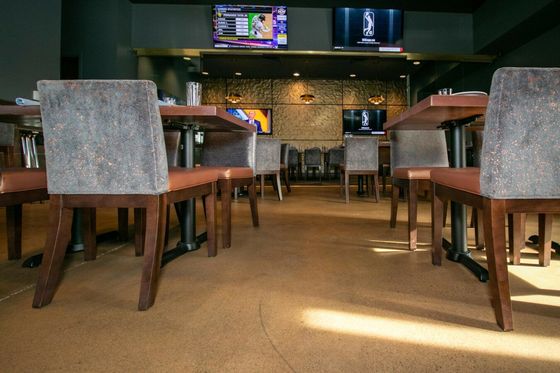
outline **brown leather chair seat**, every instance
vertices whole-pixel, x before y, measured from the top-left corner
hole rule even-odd
[[[12,168],[14,169],[3,169],[0,174],[0,193],[6,193],[21,192],[39,189],[46,189],[47,185],[46,172],[42,169]]]
[[[221,180],[222,179],[227,179],[248,178],[252,178],[254,173],[253,169],[249,167],[230,167],[208,166],[201,166],[200,169],[212,170],[217,173],[217,178]]]
[[[437,169],[444,168],[446,167],[411,167],[409,168],[403,167],[397,168],[393,171],[393,177],[401,179],[430,180],[430,175],[432,170]]]
[[[466,168],[450,168],[434,169],[431,174],[431,179],[434,183],[466,192],[476,194],[480,194],[480,168],[472,167]]]
[[[172,191],[193,187],[209,183],[216,182],[218,178],[218,170],[197,168],[195,169],[189,169],[177,167],[171,167],[169,170],[169,190]]]

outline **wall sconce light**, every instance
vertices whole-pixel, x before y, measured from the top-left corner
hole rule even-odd
[[[374,94],[376,95],[373,95],[368,98],[368,102],[375,105],[378,105],[384,102],[385,100],[384,96],[379,94]]]
[[[230,93],[224,98],[229,102],[235,104],[239,103],[242,99],[243,98],[240,94],[236,93]]]
[[[302,94],[300,97],[300,98],[305,104],[309,104],[313,102],[315,100],[315,96],[309,93],[308,94],[309,90],[308,81],[306,84],[306,93]]]

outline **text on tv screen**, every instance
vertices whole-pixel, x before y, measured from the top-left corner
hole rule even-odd
[[[237,5],[213,5],[213,39],[215,48],[253,48],[276,49],[287,49],[288,45],[287,32],[287,6]]]
[[[350,8],[335,8],[334,13],[333,48],[343,50],[364,50],[384,52],[403,52],[403,11],[396,9]]]

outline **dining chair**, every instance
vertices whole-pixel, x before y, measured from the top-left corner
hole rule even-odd
[[[432,234],[433,238],[432,263],[441,266],[442,246],[442,205],[445,199],[472,206],[482,211],[484,218],[484,231],[491,296],[497,322],[504,331],[514,330],[505,245],[505,215],[512,213],[539,213],[539,230],[545,230],[548,225],[546,221],[550,213],[560,213],[560,174],[557,169],[560,162],[560,130],[560,68],[507,68],[496,69],[492,80],[484,127],[484,143],[482,149],[480,168],[434,170],[431,174],[433,185],[432,216]],[[546,266],[550,261],[550,244],[542,243],[538,260]],[[526,173],[528,169],[541,170],[536,177],[529,178]],[[543,237],[550,241],[550,232],[543,232]]]
[[[256,145],[256,170],[255,174],[260,177],[260,186],[261,198],[264,198],[264,181],[266,175],[273,175],[273,185],[276,190],[278,198],[281,202],[283,198],[282,195],[280,179],[280,157],[281,145],[280,140],[269,138],[257,138]]]
[[[349,203],[349,187],[351,175],[359,175],[370,176],[374,179],[369,184],[371,188],[371,195],[375,196],[376,202],[379,202],[378,163],[378,141],[377,137],[363,137],[354,136],[345,138],[344,156],[344,160],[340,167],[340,191],[344,185],[346,203]]]
[[[48,200],[46,173],[44,169],[28,168],[7,168],[0,170],[0,207],[6,207],[6,223],[8,258],[10,260],[16,260],[21,258],[22,254],[22,204]]]
[[[294,173],[296,181],[298,180],[301,164],[300,166],[299,154],[298,150],[292,146],[290,146],[288,153],[289,153],[288,158],[288,165],[289,171]]]
[[[204,138],[201,157],[201,168],[212,168],[218,173],[218,187],[221,192],[221,204],[222,244],[224,248],[229,248],[231,244],[231,197],[233,188],[247,187],[248,191],[253,227],[259,227],[258,210],[256,195],[255,166],[256,136],[255,132],[206,132]]]
[[[309,177],[309,170],[312,169],[315,177],[315,168],[319,175],[319,182],[321,182],[321,149],[317,147],[312,148],[306,149],[304,151],[304,163],[306,174],[306,181]]]
[[[161,119],[157,102],[156,87],[153,82],[136,80],[71,80],[67,81],[39,81],[38,86],[41,97],[41,110],[46,152],[47,188],[50,195],[49,224],[42,265],[40,269],[33,304],[37,308],[47,305],[52,301],[62,272],[62,266],[70,231],[73,208],[81,208],[86,211],[101,207],[142,208],[146,210],[144,223],[146,252],[144,256],[138,310],[145,310],[152,306],[155,299],[163,247],[163,234],[165,223],[165,205],[200,196],[206,199],[206,222],[208,238],[208,256],[216,256],[215,221],[215,199],[217,175],[215,171],[177,168],[168,168]]]
[[[281,165],[280,163],[281,171],[281,175],[285,185],[286,185],[287,192],[290,193],[291,192],[291,188],[289,180],[289,153],[290,145],[286,143],[282,144],[281,145],[281,153],[280,157]]]
[[[449,167],[448,155],[444,131],[437,130],[431,131],[421,130],[390,131],[390,157],[392,177],[392,191],[391,208],[390,227],[395,229],[400,189],[407,191],[408,207],[408,244],[409,250],[416,250],[417,246],[417,196],[419,188],[419,182],[423,181],[429,183],[431,170],[438,168],[445,168]]]
[[[329,149],[328,154],[328,163],[325,172],[327,178],[330,178],[330,167],[334,167],[335,176],[336,177],[337,170],[340,174],[340,166],[344,161],[344,149],[340,146]]]

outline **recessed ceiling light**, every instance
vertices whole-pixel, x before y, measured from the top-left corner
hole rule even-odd
[[[356,76],[356,74],[351,74],[349,75],[351,78],[355,78]]]
[[[294,71],[293,76],[298,77],[300,76],[300,73],[296,72],[295,73]]]
[[[421,62],[419,61],[413,61],[413,65],[420,65]]]
[[[237,76],[241,76],[243,74],[240,72],[235,72],[236,77]]]
[[[402,79],[406,78],[406,75],[402,74],[404,75],[400,75],[401,80]]]
[[[202,71],[202,75],[208,75],[210,74],[206,71]]]
[[[191,61],[191,58],[189,57],[183,57],[183,60],[187,61]]]

